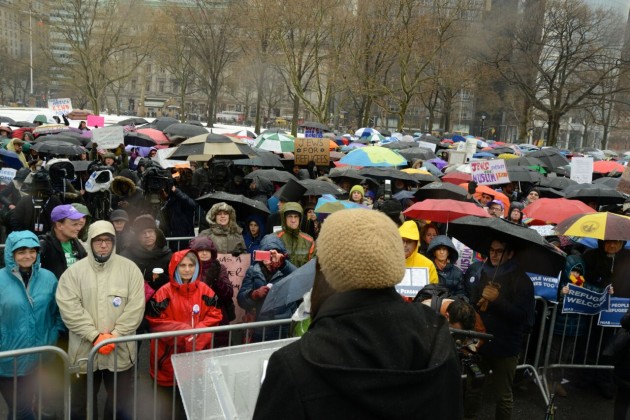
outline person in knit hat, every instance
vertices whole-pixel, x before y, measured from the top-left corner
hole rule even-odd
[[[341,419],[352,413],[353,418],[377,418],[400,419],[417,418],[420,412],[426,418],[462,418],[460,372],[454,344],[449,332],[447,320],[425,305],[406,303],[393,287],[402,280],[405,269],[404,249],[396,226],[385,214],[367,209],[350,209],[333,213],[324,222],[317,241],[319,266],[326,281],[334,291],[317,308],[308,331],[299,340],[280,349],[271,356],[259,394],[253,419],[277,418],[279,412],[289,413],[296,418],[316,418]]]
[[[112,211],[109,217],[110,222],[113,224],[116,232],[116,244],[117,242],[116,252],[120,255],[127,248],[133,237],[130,226],[128,213],[122,209],[117,209]]]
[[[359,204],[363,204],[364,197],[365,193],[364,188],[360,185],[354,185],[351,189],[349,193],[349,197],[348,200],[355,203]]]

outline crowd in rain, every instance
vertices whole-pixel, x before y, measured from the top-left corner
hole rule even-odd
[[[556,296],[560,306],[571,285],[624,298],[630,297],[630,253],[626,239],[630,239],[627,196],[615,188],[625,167],[595,173],[595,182],[580,185],[569,178],[570,153],[552,148],[526,154],[516,146],[479,140],[476,160],[502,156],[512,177],[501,184],[477,185],[466,163],[448,163],[456,139],[426,135],[385,138],[370,130],[330,139],[332,152],[342,159],[325,164],[297,164],[293,154],[258,150],[256,142],[209,133],[200,153],[188,152],[180,162],[161,160],[155,144],[126,141],[106,150],[94,142],[47,139],[48,133],[4,127],[3,168],[14,168],[0,193],[0,234],[4,247],[4,267],[0,272],[0,345],[4,351],[54,344],[66,351],[80,374],[72,376],[72,418],[86,417],[86,359],[93,346],[100,346],[94,367],[96,386],[106,389],[105,417],[130,418],[137,351],[135,342],[100,345],[105,340],[137,334],[213,327],[232,323],[292,319],[294,323],[260,331],[246,338],[220,333],[161,338],[151,345],[150,375],[157,383],[164,416],[185,417],[170,358],[173,354],[302,335],[302,339],[271,359],[255,412],[255,418],[320,417],[355,411],[358,418],[409,418],[421,411],[439,418],[478,418],[485,392],[490,392],[497,420],[511,418],[514,405],[513,388],[525,338],[541,320],[536,311],[534,287],[527,272],[561,273]],[[45,392],[37,408],[34,404],[41,372],[35,369],[37,358],[23,355],[17,364],[0,358],[0,392],[15,418],[51,417],[60,408],[53,392]],[[575,381],[608,399],[630,392],[630,359],[627,355],[614,369],[579,376]],[[315,261],[313,287],[302,298],[264,311],[263,306],[274,285]],[[465,347],[481,373],[478,382],[471,372],[461,382],[460,349],[447,333],[449,328],[491,335],[491,340],[469,340]],[[407,269],[425,269],[427,285],[416,294],[403,296],[394,289]],[[601,223],[622,226],[611,236],[602,225],[602,236],[573,233],[577,222],[593,215],[602,215]],[[220,255],[247,258],[250,264],[238,288],[232,282]],[[581,341],[586,333],[574,315],[558,315],[555,326]],[[225,143],[236,144],[241,152],[211,153]],[[614,413],[629,413],[628,401],[617,397]],[[434,144],[434,150],[407,152],[420,142]],[[537,247],[542,260],[525,260],[528,249]],[[89,139],[84,123],[71,139]],[[169,144],[176,152],[189,143],[182,138]],[[397,357],[368,357],[366,353],[396,353]],[[125,127],[125,135],[138,133],[132,124]],[[558,396],[570,393],[559,384],[555,389]],[[621,326],[630,327],[630,316],[626,313]],[[391,163],[384,150],[402,160]],[[602,334],[605,341],[614,339],[609,329]],[[296,371],[304,373],[305,379],[292,378]],[[535,236],[529,243],[522,231]],[[47,120],[33,122],[45,128]],[[56,377],[54,367],[46,375]]]

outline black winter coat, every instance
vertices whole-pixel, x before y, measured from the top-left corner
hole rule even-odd
[[[170,248],[166,245],[166,241],[162,232],[158,229],[156,245],[154,249],[148,250],[140,245],[137,240],[133,240],[127,248],[120,255],[133,261],[138,267],[142,273],[145,281],[153,290],[157,291],[160,287],[169,282],[168,267],[173,253]],[[153,280],[152,268],[162,268],[164,271],[157,280]]]
[[[255,409],[254,419],[410,419],[414,418],[457,419],[462,418],[460,372],[453,340],[450,336],[446,320],[424,305],[404,302],[393,288],[386,289],[356,290],[332,295],[322,304],[308,331],[300,340],[277,351],[271,356]]]
[[[40,255],[41,267],[50,270],[58,280],[68,267],[67,266],[66,258],[60,242],[52,231],[40,237]],[[77,261],[87,256],[87,252],[81,243],[76,238],[71,241],[74,256],[76,257]]]

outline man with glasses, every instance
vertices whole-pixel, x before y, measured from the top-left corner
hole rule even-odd
[[[486,374],[492,373],[492,386],[493,398],[496,404],[495,419],[510,419],[513,405],[512,385],[520,353],[523,347],[523,339],[532,327],[534,319],[534,291],[532,282],[514,258],[515,250],[505,241],[497,239],[492,241],[487,253],[489,257],[483,264],[479,278],[471,277],[471,301],[476,307],[488,333],[493,335],[493,339],[482,346],[479,351],[482,358],[480,366]],[[469,391],[465,401],[465,419],[475,419],[481,405],[482,388]]]
[[[72,419],[98,418],[95,403],[94,412],[87,416],[87,388],[86,361],[92,347],[109,338],[133,335],[143,318],[145,302],[143,275],[133,262],[115,253],[115,230],[112,224],[106,221],[97,221],[90,226],[88,233],[89,255],[68,268],[60,278],[56,298],[62,318],[70,332],[68,353],[71,365],[77,368],[80,374],[73,377],[72,389]],[[115,343],[100,347],[94,361],[94,398],[98,393],[100,385],[104,384],[107,394],[104,418],[112,418],[115,412],[118,419],[132,418],[131,403],[133,396],[134,379],[133,368],[136,361],[136,342]]]
[[[503,204],[500,200],[492,200],[489,204],[487,210],[490,216],[498,218],[502,218],[503,216],[504,209]]]

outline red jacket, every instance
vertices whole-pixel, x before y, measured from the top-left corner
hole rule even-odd
[[[152,297],[147,305],[147,318],[151,332],[160,332],[209,327],[219,325],[222,318],[221,310],[217,306],[217,299],[212,289],[200,280],[200,274],[188,284],[181,284],[177,282],[174,275],[178,265],[187,253],[195,251],[187,250],[177,251],[173,256],[169,264],[169,283],[161,287]],[[177,347],[177,353],[191,352],[211,348],[212,342],[212,333],[198,334],[194,340],[192,335],[158,339],[157,350],[158,371],[157,376],[157,383],[162,386],[174,386],[174,375],[171,358]],[[153,339],[151,343],[150,368],[150,375],[155,378],[154,366],[156,346]]]

